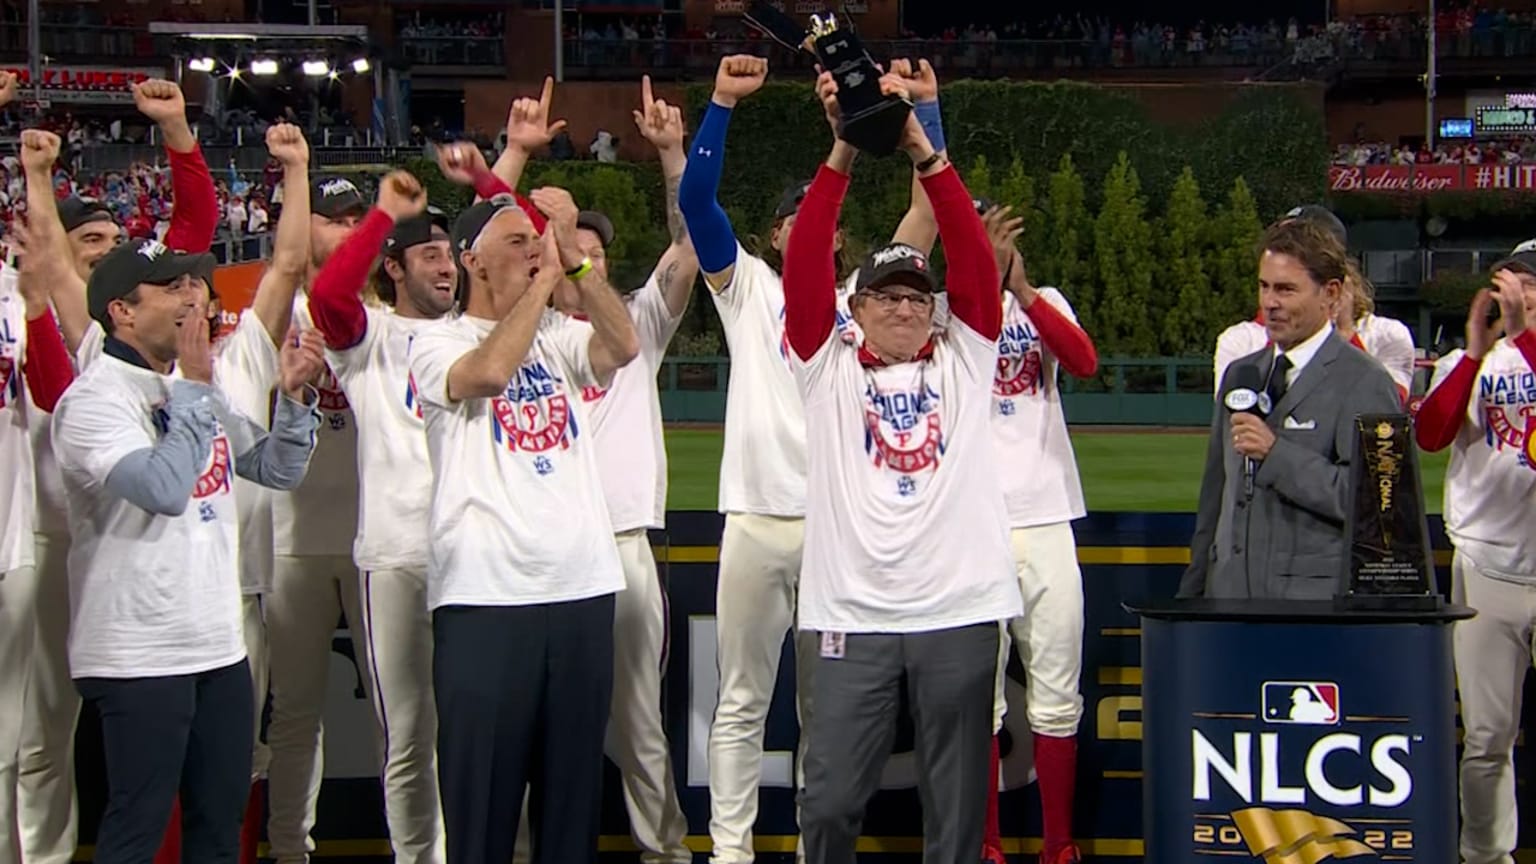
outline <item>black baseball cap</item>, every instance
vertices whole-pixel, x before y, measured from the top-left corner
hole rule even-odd
[[[917,248],[901,243],[892,243],[870,253],[863,262],[858,272],[855,290],[859,291],[891,283],[900,283],[928,293],[934,293],[938,291],[927,257]]]
[[[1293,208],[1284,215],[1283,220],[1297,220],[1309,223],[1336,236],[1340,243],[1347,246],[1348,240],[1346,227],[1342,221],[1328,209],[1319,205],[1304,205]]]
[[[453,224],[450,238],[456,256],[472,247],[484,229],[497,215],[506,210],[516,210],[526,213],[513,195],[503,193],[476,203],[462,211]]]
[[[1490,268],[1490,272],[1495,272],[1506,269],[1516,272],[1536,275],[1536,238],[1521,243],[1514,248],[1509,255],[1497,262]]]
[[[983,215],[992,208],[993,204],[989,199],[979,196],[973,196],[972,201],[973,206],[979,215]]]
[[[387,255],[401,254],[408,248],[439,240],[449,239],[449,221],[445,212],[435,206],[428,206],[424,212],[416,216],[397,223],[384,242],[383,253]]]
[[[796,184],[785,190],[777,207],[774,214],[775,219],[782,219],[797,212],[804,199],[811,184],[808,180]]]
[[[58,213],[65,232],[70,232],[83,225],[93,222],[101,221],[114,222],[114,217],[106,204],[96,199],[77,196],[71,196],[58,203]]]
[[[578,228],[582,228],[590,230],[597,234],[605,248],[612,244],[614,236],[614,228],[610,219],[604,214],[597,211],[584,210],[579,213],[577,221]]]
[[[368,210],[369,206],[356,186],[349,180],[339,177],[320,177],[312,182],[310,208],[313,213],[329,219],[333,219],[352,213],[362,214]]]
[[[121,244],[102,258],[91,274],[87,288],[89,310],[92,318],[106,325],[109,319],[107,309],[111,301],[125,297],[141,284],[168,285],[185,275],[191,275],[202,279],[211,286],[216,261],[210,253],[187,253],[170,250],[157,240]]]

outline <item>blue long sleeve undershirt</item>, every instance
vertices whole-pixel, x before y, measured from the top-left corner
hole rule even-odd
[[[718,273],[732,266],[736,262],[737,239],[728,216],[719,203],[718,192],[723,169],[725,137],[732,111],[711,101],[697,130],[678,192],[679,205],[703,272],[707,274]]]

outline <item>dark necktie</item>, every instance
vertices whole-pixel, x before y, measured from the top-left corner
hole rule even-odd
[[[1278,354],[1274,362],[1266,389],[1271,405],[1271,410],[1278,405],[1288,388],[1287,379],[1288,372],[1292,367],[1292,363],[1286,355]]]

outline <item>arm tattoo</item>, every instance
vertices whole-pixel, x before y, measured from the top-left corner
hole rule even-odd
[[[688,239],[688,231],[679,206],[678,199],[679,189],[682,177],[679,175],[675,177],[669,177],[665,180],[667,215],[667,221],[672,244],[680,245]]]
[[[664,294],[670,291],[676,277],[681,262],[676,261],[672,261],[662,273],[659,279],[659,285]]]

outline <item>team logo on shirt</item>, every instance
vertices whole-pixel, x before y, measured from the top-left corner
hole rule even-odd
[[[347,412],[350,407],[346,396],[338,380],[330,366],[326,364],[324,371],[316,388],[319,394],[318,408],[323,412],[332,413]],[[345,424],[345,418],[341,418],[343,427]],[[334,418],[331,425],[336,425]]]
[[[897,481],[898,493],[906,497],[916,491],[915,481],[909,476],[935,467],[942,458],[946,447],[938,405],[941,397],[930,387],[923,383],[918,390],[883,393],[870,384],[865,390],[866,409],[865,451],[875,467],[886,467],[904,476]]]
[[[580,433],[560,379],[541,362],[535,360],[520,367],[508,385],[504,394],[492,399],[492,408],[497,422],[493,428],[494,439],[509,450],[540,453],[556,449],[567,450]],[[539,474],[548,474],[554,469],[547,459],[536,466]]]
[[[1041,388],[1043,363],[1039,337],[1032,324],[1026,320],[1005,324],[999,339],[999,354],[992,393],[1000,399],[999,406],[1000,413],[1012,414],[1012,397],[1037,394]]]
[[[407,385],[405,396],[405,408],[417,419],[423,419],[423,412],[419,396],[419,391],[415,381],[413,373],[408,372]]]
[[[221,431],[213,440],[209,459],[207,464],[197,481],[193,493],[193,499],[207,498],[213,495],[227,493],[231,490],[232,464],[231,450],[228,438]],[[204,512],[204,521],[211,521]]]
[[[833,334],[847,344],[854,344],[857,340],[857,335],[853,327],[853,318],[839,305],[835,311]],[[788,339],[787,330],[785,326],[785,308],[781,307],[779,314],[779,328],[780,334],[779,347],[781,358],[788,364],[792,355],[792,348]]]
[[[581,391],[581,395],[583,403],[590,404],[601,400],[608,392],[607,388],[592,386],[584,386]]]
[[[1521,464],[1536,471],[1536,463],[1531,457],[1534,446],[1531,441],[1532,432],[1536,432],[1536,375],[1530,371],[1504,374],[1484,374],[1479,377],[1479,398],[1483,405],[1485,433],[1485,444],[1501,452],[1507,447],[1514,449]]]

